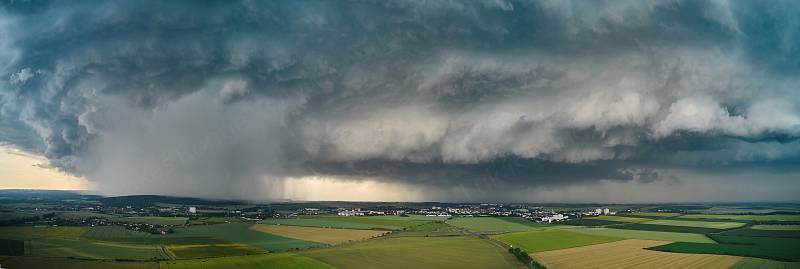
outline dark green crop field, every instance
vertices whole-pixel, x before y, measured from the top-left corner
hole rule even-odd
[[[793,262],[800,261],[800,239],[784,238],[749,237],[739,236],[711,235],[710,237],[720,244],[689,243],[685,242],[679,242],[650,248],[654,250],[683,253],[693,253],[714,254],[740,256],[761,258]]]
[[[614,225],[625,224],[626,222],[613,221],[589,218],[584,218],[582,219],[571,220],[567,221],[561,222],[561,224],[569,225],[582,226],[587,226],[591,227],[602,226]]]

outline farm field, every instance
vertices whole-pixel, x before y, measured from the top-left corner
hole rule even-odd
[[[695,221],[673,220],[655,220],[646,222],[642,224],[658,225],[673,226],[696,227],[702,228],[725,229],[729,229],[741,227],[747,224],[744,223],[732,222],[713,222]]]
[[[232,223],[228,224],[207,225],[199,226],[191,226],[187,228],[176,229],[176,233],[169,236],[176,237],[215,237],[223,239],[227,241],[259,247],[259,248],[272,251],[281,251],[291,249],[300,248],[298,249],[323,246],[318,243],[284,237],[252,230],[249,227],[254,224],[244,223]]]
[[[417,269],[438,268],[462,268],[467,269],[476,268],[525,268],[507,250],[493,244],[489,241],[470,236],[449,236],[445,237],[401,237],[370,240],[353,244],[349,244],[336,247],[311,250],[299,253],[334,266],[340,269],[390,269],[413,268]]]
[[[623,216],[642,217],[655,217],[662,218],[675,217],[683,214],[679,213],[659,212],[632,212],[630,213],[626,213],[622,214]]]
[[[333,245],[354,241],[362,240],[383,235],[389,232],[384,231],[372,230],[341,229],[323,228],[280,225],[273,225],[257,224],[250,227],[252,229],[257,231],[290,238]]]
[[[22,256],[25,252],[24,241],[20,240],[4,239],[0,239],[0,256]]]
[[[706,236],[701,234],[667,232],[653,231],[632,230],[603,228],[586,228],[584,229],[572,229],[569,231],[582,234],[614,237],[628,239],[658,240],[663,241],[695,242],[698,243],[716,243]]]
[[[800,225],[755,225],[751,227],[751,229],[760,230],[781,231],[800,231]]]
[[[19,257],[0,257],[0,263],[4,269],[50,269],[54,268],[63,269],[159,269],[159,264],[156,262],[137,262],[105,261],[98,261],[62,258],[40,257],[21,256]]]
[[[266,219],[258,222],[262,224],[285,225],[312,227],[331,228],[354,229],[374,229],[397,230],[403,229],[403,226],[387,225],[381,225],[360,223],[334,220],[326,218],[322,219],[304,218],[289,218],[287,219]]]
[[[661,245],[669,242],[648,240],[629,239],[626,240],[580,247],[534,253],[532,257],[538,262],[548,268],[668,268],[696,268],[700,269],[711,268],[728,268],[740,261],[741,257],[718,255],[702,255],[669,253],[647,250],[643,248]]]
[[[381,226],[405,228],[411,227],[423,224],[428,222],[447,219],[444,217],[434,217],[420,216],[418,215],[406,217],[396,216],[365,216],[355,217],[343,216],[327,215],[325,216],[319,216],[313,217],[319,219],[325,219],[345,222]]]
[[[68,211],[66,212],[62,212],[58,213],[58,217],[66,219],[71,220],[83,219],[98,218],[103,218],[112,219],[117,217],[117,216],[106,214],[92,212],[80,211]]]
[[[527,225],[508,221],[492,217],[459,217],[461,218],[456,218],[446,221],[447,224],[458,227],[467,229],[474,232],[483,232],[498,233],[507,232],[526,231],[534,229],[534,227]]]
[[[385,236],[389,237],[393,237],[434,236],[442,236],[463,235],[464,233],[461,229],[447,224],[444,222],[439,221],[435,222],[431,222],[417,226],[411,227],[399,232],[394,232]]]
[[[166,247],[171,257],[172,256],[176,259],[189,259],[208,258],[228,256],[237,256],[248,255],[265,254],[266,251],[252,246],[241,244],[222,244],[218,245],[195,245],[173,246]]]
[[[26,226],[24,227],[11,226],[7,227],[0,227],[0,237],[4,238],[9,237],[13,239],[33,237],[55,238],[78,239],[88,230],[88,227],[34,227]]]
[[[603,226],[611,225],[626,224],[626,222],[613,221],[597,219],[593,218],[580,218],[582,219],[577,219],[565,221],[560,223],[561,224],[573,225],[582,226],[588,226],[592,227]]]
[[[121,222],[132,223],[146,223],[160,225],[181,225],[185,224],[188,218],[184,217],[120,217],[118,218],[111,218],[110,220]]]
[[[26,254],[32,256],[59,257],[71,257],[97,259],[119,259],[138,260],[165,259],[169,257],[158,246],[138,245],[140,246],[112,243],[95,242],[84,240],[77,240],[54,238],[35,238],[26,240]]]
[[[771,215],[726,215],[704,214],[692,214],[688,215],[684,215],[677,218],[692,219],[717,219],[730,220],[753,221],[800,221],[800,215],[785,215],[781,214]]]
[[[529,253],[569,248],[616,241],[621,239],[612,237],[593,235],[580,234],[562,230],[547,230],[543,231],[533,231],[504,234],[492,236],[493,239],[506,243]]]
[[[800,239],[783,238],[751,237],[716,235],[711,236],[720,244],[709,244],[678,242],[651,248],[655,250],[683,253],[694,253],[717,254],[731,255],[771,259],[781,261],[787,261],[800,262],[800,252],[796,251],[800,248]]]
[[[800,263],[796,262],[783,262],[771,260],[756,258],[752,258],[748,257],[741,260],[729,269],[800,269]]]
[[[616,225],[611,228],[618,229],[634,230],[651,231],[669,232],[684,233],[689,233],[704,234],[718,232],[723,231],[719,229],[697,227],[679,226],[658,225],[643,223],[629,223],[631,224],[620,225]]]
[[[734,230],[726,231],[721,234],[725,235],[748,236],[759,237],[773,237],[796,238],[800,238],[800,231],[784,230],[772,230],[756,229],[752,229],[752,227],[749,227],[745,229],[738,229]]]
[[[233,257],[227,257],[204,259],[165,261],[160,262],[160,269],[195,269],[199,268],[208,269],[227,269],[231,268],[242,269],[258,269],[262,268],[279,269],[337,269],[334,267],[314,259],[295,254],[287,253],[281,253],[277,254],[271,254]]]
[[[586,219],[589,219],[602,220],[620,222],[637,223],[648,222],[646,221],[651,221],[651,219],[645,218],[632,217],[618,216],[611,216],[605,215],[607,216],[601,216],[589,218]]]
[[[131,244],[169,245],[187,245],[210,244],[221,244],[232,243],[223,239],[207,236],[177,236],[171,235],[167,236],[157,235],[153,235],[148,233],[133,231],[117,226],[99,226],[92,227],[82,236],[85,238],[95,240]]]

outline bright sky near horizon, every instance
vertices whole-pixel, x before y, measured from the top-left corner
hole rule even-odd
[[[13,146],[6,144],[0,146],[0,189],[40,189],[63,190],[89,190],[93,189],[93,184],[85,179],[61,172],[53,168],[48,166],[48,161],[44,157],[24,151]]]

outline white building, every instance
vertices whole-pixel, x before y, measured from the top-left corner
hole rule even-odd
[[[609,215],[610,211],[609,208],[605,208],[604,210],[603,208],[603,214],[605,215]]]
[[[599,215],[602,214],[603,210],[599,208],[597,208],[596,210],[595,208],[595,213]]]
[[[196,214],[197,212],[197,211],[196,207],[189,207],[188,210],[190,214]]]

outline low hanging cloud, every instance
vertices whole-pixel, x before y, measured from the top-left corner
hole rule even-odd
[[[253,199],[281,198],[281,182],[286,178],[323,177],[384,182],[483,193],[480,199],[504,198],[502,190],[529,188],[574,188],[610,182],[663,182],[703,180],[675,175],[702,174],[709,178],[728,167],[748,167],[782,179],[798,169],[772,169],[798,163],[796,140],[800,137],[800,35],[800,5],[793,2],[657,1],[572,2],[568,1],[226,1],[199,6],[184,1],[111,1],[100,3],[3,1],[0,16],[0,77],[2,125],[15,133],[1,138],[44,154],[56,167],[92,179],[104,193],[153,193]],[[41,139],[40,146],[19,139],[18,131]],[[456,199],[469,199],[469,195],[444,194]]]

